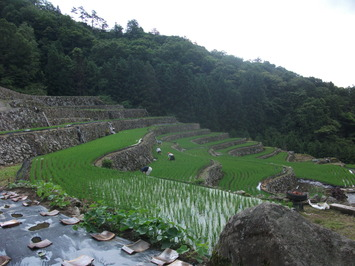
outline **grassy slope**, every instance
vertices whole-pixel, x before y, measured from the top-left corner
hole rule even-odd
[[[6,186],[10,183],[14,182],[16,177],[16,174],[21,167],[21,165],[13,165],[15,166],[1,167],[0,168],[0,187],[2,187]]]

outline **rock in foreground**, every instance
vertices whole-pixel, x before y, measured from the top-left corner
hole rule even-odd
[[[264,203],[260,205],[246,210],[232,217],[221,234],[220,239],[213,253],[210,264],[211,265],[277,265],[355,265],[355,241],[346,238],[336,233],[312,223],[307,220],[298,213],[280,205],[272,203]]]

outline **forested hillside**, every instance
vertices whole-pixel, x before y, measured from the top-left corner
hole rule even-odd
[[[270,63],[257,60],[252,62],[217,51],[210,52],[182,37],[160,35],[158,31],[147,33],[141,28],[136,20],[129,21],[125,29],[119,25],[109,30],[104,20],[95,13],[86,13],[84,9],[76,9],[84,22],[77,22],[62,13],[49,2],[41,0],[1,0],[0,5],[0,86],[26,93],[54,95],[100,95],[109,100],[121,103],[128,107],[144,107],[153,115],[175,115],[181,122],[198,122],[204,127],[217,131],[227,131],[233,136],[248,137],[261,141],[265,144],[312,155],[317,157],[334,156],[348,163],[355,163],[355,88],[340,88],[316,78],[306,78]]]

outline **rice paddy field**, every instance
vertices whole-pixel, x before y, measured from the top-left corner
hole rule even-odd
[[[268,147],[262,153],[240,157],[234,157],[226,153],[232,148],[243,147],[256,144],[249,142],[218,151],[221,155],[216,157],[209,154],[208,150],[212,145],[237,139],[230,139],[208,143],[200,145],[191,141],[199,138],[216,135],[214,133],[180,139],[160,144],[162,154],[157,154],[154,147],[153,154],[156,160],[149,165],[154,169],[149,177],[139,171],[131,172],[123,172],[111,169],[97,167],[92,164],[96,159],[106,154],[134,144],[148,132],[149,128],[140,128],[121,132],[64,150],[43,156],[36,157],[32,162],[31,173],[31,180],[42,180],[51,181],[62,186],[67,193],[78,198],[102,201],[106,204],[118,208],[130,209],[137,207],[149,210],[149,214],[158,217],[163,217],[188,228],[196,239],[203,237],[209,244],[211,249],[218,239],[219,235],[229,218],[243,209],[260,204],[261,200],[253,196],[264,193],[257,189],[258,185],[263,179],[281,172],[284,166],[291,166],[298,177],[315,180],[335,185],[346,186],[355,186],[355,177],[345,168],[333,165],[316,165],[310,162],[302,163],[292,163],[286,161],[286,153],[282,153],[264,160],[256,157],[272,152],[274,148]],[[224,175],[217,188],[207,188],[196,184],[198,173],[210,163],[212,159],[221,163]],[[236,190],[244,190],[253,197],[246,197],[235,194]],[[174,153],[176,160],[169,161],[167,155],[168,151]],[[178,151],[171,147],[177,144],[184,150]]]

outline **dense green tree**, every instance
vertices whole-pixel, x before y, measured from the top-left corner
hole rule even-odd
[[[50,48],[48,55],[48,60],[45,69],[46,79],[47,91],[49,95],[73,95],[71,89],[73,86],[72,72],[71,71],[72,61],[70,57],[58,51],[54,44]]]
[[[5,19],[0,19],[0,50],[2,51],[0,55],[0,81],[2,85],[11,88],[19,88],[24,89],[27,87],[31,87],[31,83],[38,83],[41,78],[41,71],[39,63],[39,52],[35,38],[33,29],[28,24],[24,23],[17,28],[15,24],[7,22]]]
[[[126,31],[126,33],[128,37],[133,39],[134,38],[138,38],[143,36],[144,34],[144,30],[140,27],[138,21],[134,19],[129,21],[128,20]]]

